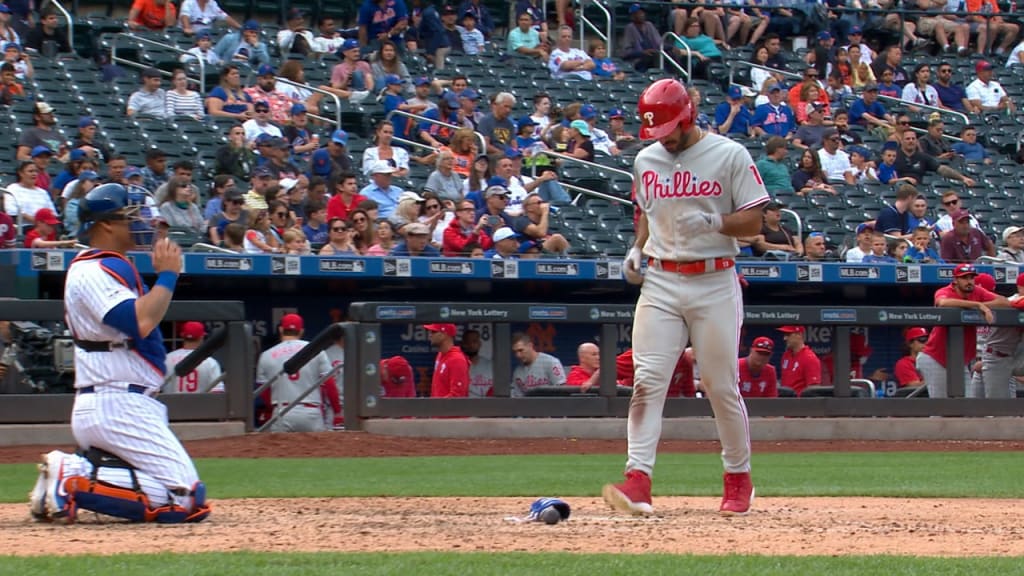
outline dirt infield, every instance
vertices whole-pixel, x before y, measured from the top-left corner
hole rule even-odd
[[[85,512],[77,525],[63,527],[31,522],[26,504],[0,505],[0,526],[14,555],[93,554],[255,550],[268,551],[545,551],[647,553],[834,555],[887,554],[933,556],[1024,555],[1024,526],[1019,521],[1024,508],[1019,500],[831,498],[759,498],[751,515],[743,518],[719,518],[716,498],[670,497],[656,499],[657,517],[633,518],[613,513],[597,498],[570,498],[573,509],[571,520],[555,526],[510,521],[506,518],[526,515],[530,498],[366,498],[246,499],[215,501],[213,515],[205,524],[181,526],[127,525]],[[626,442],[570,439],[452,440],[386,437],[350,432],[313,435],[257,435],[186,443],[194,457],[328,457],[505,454],[567,454],[624,453]],[[789,442],[755,444],[754,452],[921,451],[1021,451],[1023,442]],[[717,442],[662,442],[660,452],[718,453]],[[55,447],[0,448],[0,462],[34,462],[40,452]],[[26,478],[26,492],[33,479]]]

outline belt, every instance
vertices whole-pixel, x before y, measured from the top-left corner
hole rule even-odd
[[[735,267],[735,261],[731,258],[720,258],[722,257],[702,260],[686,262],[660,260],[653,258],[648,258],[648,263],[649,267],[659,268],[663,271],[677,273],[683,275],[695,275],[725,270],[730,269]]]
[[[1013,356],[1007,353],[1000,352],[995,350],[990,346],[985,349],[985,352],[993,355],[1000,358],[1005,358]]]
[[[127,392],[145,395],[149,395],[149,390],[144,386],[133,384],[129,384],[126,390]],[[77,389],[77,392],[81,394],[90,394],[96,392],[96,386],[86,386]],[[121,388],[114,388],[117,389]]]
[[[135,340],[127,340],[118,342],[104,341],[94,341],[73,339],[76,346],[87,352],[109,352],[118,349],[132,350],[136,348]]]
[[[317,403],[301,402],[296,404],[299,406],[311,408],[320,408],[321,404]],[[274,403],[273,406],[287,406],[291,403],[284,402],[279,403]]]

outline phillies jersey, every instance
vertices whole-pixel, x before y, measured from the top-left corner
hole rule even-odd
[[[509,394],[513,397],[523,397],[528,390],[542,386],[560,386],[566,384],[566,374],[560,361],[555,357],[545,353],[538,353],[536,359],[529,366],[521,364],[514,369],[512,386]]]
[[[431,397],[438,398],[450,398],[467,397],[469,392],[469,365],[468,361],[459,347],[453,346],[446,352],[439,352],[435,360],[431,389]]]
[[[733,257],[739,252],[736,238],[717,233],[706,234],[693,237],[683,237],[678,233],[677,219],[683,213],[698,211],[723,215],[747,209],[766,202],[770,199],[760,176],[749,153],[743,146],[727,138],[706,132],[701,140],[678,154],[669,153],[658,141],[639,152],[634,163],[637,207],[647,215],[650,235],[642,250],[645,256],[668,261],[693,261],[719,257]]]
[[[787,349],[782,358],[781,369],[781,384],[794,390],[799,395],[808,386],[820,385],[821,367],[818,357],[807,345],[795,353]]]
[[[321,352],[293,375],[284,374],[272,385],[271,398],[273,404],[280,404],[298,402],[300,396],[315,385],[322,376],[330,372],[331,364],[325,352]],[[284,341],[263,352],[259,357],[256,380],[257,384],[263,384],[282,371],[284,363],[309,343],[300,339]],[[300,402],[320,405],[321,397],[318,389],[315,389]]]
[[[904,387],[916,382],[918,386],[923,382],[923,378],[916,368],[916,358],[912,356],[907,355],[897,361],[894,368],[894,375],[900,387]]]
[[[694,365],[684,352],[680,354],[671,376],[667,396],[672,397],[695,397],[696,391],[694,380]],[[631,348],[616,357],[616,381],[618,385],[630,387],[634,386],[634,363]]]
[[[201,393],[206,391],[213,382],[219,378],[222,372],[219,363],[213,357],[207,357],[193,371],[178,378],[165,388],[164,393]],[[166,360],[168,374],[172,373],[175,366],[194,350],[181,348],[168,353]],[[224,392],[224,385],[221,381],[209,392]]]
[[[922,352],[926,354],[945,368],[947,365],[946,351],[948,327],[944,326],[935,326],[931,331],[928,339]],[[939,300],[950,298],[966,300],[976,302],[987,302],[995,299],[997,295],[979,286],[975,286],[973,291],[967,295],[963,295],[956,291],[954,285],[950,284],[937,290],[934,295],[934,302],[937,307]],[[974,358],[977,352],[976,347],[977,326],[965,325],[963,329],[964,350],[964,359],[966,363]]]
[[[469,392],[469,397],[486,397],[493,396],[493,366],[490,359],[482,356],[477,356],[476,361],[470,363],[469,373],[470,377]]]
[[[752,374],[748,365],[748,358],[744,357],[739,359],[738,364],[739,386],[742,397],[754,397],[773,398],[778,396],[777,383],[777,378],[775,368],[770,364],[765,364],[756,376]]]

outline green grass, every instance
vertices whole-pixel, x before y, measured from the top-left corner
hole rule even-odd
[[[951,559],[947,558],[867,557],[811,557],[631,555],[510,554],[455,553],[361,554],[322,553],[298,554],[232,553],[185,555],[158,554],[105,557],[84,556],[31,558],[2,558],[0,575],[8,574],[21,576],[62,574],[112,576],[122,574],[134,576],[243,575],[281,576],[323,574],[335,576],[354,574],[362,576],[399,574],[411,576],[540,575],[626,576],[671,574],[792,576],[801,575],[857,576],[866,575],[905,576],[959,575],[970,576],[996,574],[1003,576],[1024,574],[1024,567],[1018,558]]]
[[[208,486],[211,498],[383,496],[598,496],[602,483],[619,478],[625,457],[620,455],[561,455],[553,456],[497,456],[319,459],[202,459],[197,462],[202,477]],[[945,453],[811,453],[754,455],[755,482],[760,496],[849,496],[1010,498],[1022,495],[1019,480],[1024,474],[1024,461],[1013,452],[949,452]],[[658,458],[654,485],[656,495],[720,495],[721,461],[716,455],[665,454]],[[33,465],[0,465],[0,502],[22,502],[36,475]]]

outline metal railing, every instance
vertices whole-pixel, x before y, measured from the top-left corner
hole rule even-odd
[[[341,99],[338,95],[326,90],[306,84],[299,83],[283,77],[275,76],[276,81],[316,93],[329,96],[335,101],[335,119],[331,119],[314,113],[308,113],[308,115],[316,119],[330,123],[332,123],[337,127],[341,127]]]
[[[803,240],[803,233],[802,220],[800,216],[796,211],[789,209],[780,209],[780,212],[790,215],[795,219],[796,223],[797,231],[797,237],[801,239],[801,243]]]
[[[589,27],[607,46],[608,54],[613,54],[613,27],[612,16],[608,9],[603,6],[599,0],[580,0],[579,21],[580,49],[586,52],[585,37],[586,27]],[[585,11],[588,6],[594,6],[605,16],[606,28],[604,32],[586,17]]]
[[[549,150],[539,150],[534,155],[536,156],[543,155],[562,160],[577,163],[603,171],[607,171],[627,176],[634,181],[634,175],[628,171],[606,166]],[[620,197],[604,193],[594,190],[559,181],[559,184],[564,188],[585,194],[610,201],[627,204],[632,207],[633,203],[630,199],[624,199]],[[536,178],[538,165],[532,165],[531,177]],[[574,199],[572,204],[576,204],[576,199]]]
[[[111,62],[118,64],[122,64],[136,68],[143,69],[151,67],[136,61],[126,59],[118,56],[118,41],[124,38],[134,41],[140,44],[146,44],[163,48],[168,49],[179,54],[185,54],[189,52],[174,45],[164,43],[130,33],[117,33],[111,47]],[[200,88],[200,94],[206,95],[205,72],[206,64],[203,58],[197,58],[195,59],[199,64],[200,79],[188,78],[193,81],[198,81]],[[173,75],[171,72],[160,70],[161,75],[169,77]]]
[[[971,124],[969,117],[965,114],[957,111],[924,104],[917,103],[890,96],[879,94],[877,98],[885,100],[891,101],[910,106],[918,107],[953,116],[961,118],[966,126]]]
[[[19,240],[21,239],[24,223],[24,219],[17,196],[5,186],[0,188],[4,202],[4,211],[10,214],[8,201],[12,201],[17,210],[16,217],[15,215],[16,236]]]
[[[73,41],[74,35],[74,20],[71,14],[61,3],[56,0],[49,0],[48,5],[54,7],[59,12],[60,12],[67,22],[67,29],[68,45],[74,53],[74,45]]]
[[[659,65],[664,70],[667,55],[668,61],[688,79],[691,77],[692,65],[692,50],[683,38],[672,32],[667,32],[662,37],[662,43],[659,49],[660,60]],[[675,59],[671,53],[667,53],[665,47],[665,39],[671,39],[682,44],[686,51],[686,66],[685,70]],[[674,42],[672,47],[675,48]]]
[[[425,117],[420,115],[399,110],[396,109],[390,112],[385,116],[385,120],[390,121],[395,116],[400,116],[419,121],[427,122],[456,130],[462,127],[439,120]],[[480,132],[474,131],[474,134],[480,146],[478,154],[487,154],[487,145],[485,137]],[[430,149],[437,151],[436,148],[420,142],[412,141],[401,138],[393,137],[393,140],[408,144]]]

